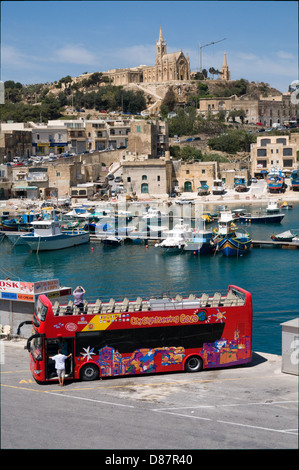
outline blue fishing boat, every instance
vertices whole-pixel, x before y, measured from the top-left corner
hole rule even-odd
[[[247,189],[246,181],[244,176],[236,176],[234,179],[234,187],[235,191],[240,192],[245,192]]]
[[[220,218],[218,222],[218,229],[217,234],[214,239],[214,242],[216,246],[216,250],[221,252],[224,256],[237,256],[242,255],[249,252],[251,248],[252,239],[250,235],[245,231],[236,227],[235,223],[235,219],[231,211],[224,211],[220,213]]]
[[[277,168],[272,168],[269,173],[266,180],[267,184],[268,192],[273,193],[284,192],[286,187],[285,182],[285,176],[281,169]]]
[[[90,241],[90,236],[89,232],[81,230],[67,231],[61,231],[61,223],[57,220],[53,220],[45,220],[32,222],[33,228],[33,232],[21,234],[21,241],[26,242],[33,251],[44,251],[57,250],[87,243]]]
[[[291,174],[291,186],[292,190],[294,190],[298,191],[299,189],[299,165],[298,168],[292,171]]]

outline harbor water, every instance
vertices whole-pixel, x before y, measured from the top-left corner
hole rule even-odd
[[[135,298],[139,296],[158,296],[164,293],[212,293],[216,291],[226,292],[228,284],[237,285],[251,292],[253,300],[253,350],[274,354],[281,354],[281,323],[299,316],[298,298],[299,286],[299,250],[265,246],[252,248],[247,255],[235,257],[225,257],[219,253],[210,255],[197,255],[191,252],[172,254],[163,252],[152,244],[125,244],[115,247],[108,247],[101,243],[95,243],[49,252],[30,252],[26,246],[14,246],[3,236],[0,245],[1,268],[0,277],[33,282],[50,279],[59,279],[62,285],[74,288],[78,285],[83,285],[86,291],[86,299],[121,297]],[[289,229],[299,229],[299,204],[294,204],[293,209],[284,211],[285,217],[280,224],[262,224],[242,225],[251,235],[253,240],[270,240],[271,235],[283,232]],[[246,207],[252,211],[254,207]]]

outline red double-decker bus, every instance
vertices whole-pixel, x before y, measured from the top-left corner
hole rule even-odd
[[[95,303],[86,304],[83,312],[74,307],[70,303],[66,306],[56,306],[44,295],[39,296],[33,318],[33,326],[35,333],[28,339],[27,348],[30,354],[30,366],[33,376],[37,382],[47,382],[57,380],[54,361],[49,358],[57,353],[59,347],[65,355],[73,354],[66,362],[66,379],[94,380],[100,377],[119,376],[174,371],[196,372],[205,369],[231,366],[250,362],[252,357],[252,301],[251,294],[245,290],[231,284],[224,295],[217,292],[213,295],[208,294],[157,298],[129,300],[117,301],[102,302],[98,299]]]

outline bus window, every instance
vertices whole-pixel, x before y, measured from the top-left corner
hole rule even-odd
[[[36,303],[36,308],[35,310],[37,318],[42,321],[45,321],[46,315],[47,315],[48,307],[42,303],[39,297]]]

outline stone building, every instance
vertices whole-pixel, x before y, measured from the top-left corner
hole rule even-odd
[[[155,158],[164,156],[166,151],[169,150],[168,123],[163,121],[157,120],[155,121],[135,120],[131,122],[130,132],[128,136],[128,152],[134,155],[148,155],[149,158]]]
[[[165,158],[141,158],[135,157],[134,160],[127,160],[122,163],[122,176],[124,187],[128,193],[135,193],[137,196],[142,197],[157,195],[166,197],[170,194],[172,185],[172,162],[169,157],[169,152],[167,152]]]
[[[280,167],[286,174],[290,174],[291,171],[297,167],[297,154],[298,146],[296,142],[290,141],[290,137],[287,135],[270,135],[266,136],[264,135],[261,137],[257,137],[257,141],[256,144],[251,144],[251,158],[252,176],[261,178],[265,178],[268,172],[274,167]]]
[[[158,40],[156,42],[156,58],[155,65],[151,66],[140,65],[139,67],[120,69],[112,69],[104,73],[111,81],[113,85],[126,85],[132,83],[150,83],[185,80],[190,80],[191,75],[189,55],[185,56],[182,51],[170,53],[167,53],[167,41],[163,37],[162,29],[161,26]]]
[[[213,185],[213,180],[217,178],[218,170],[217,162],[193,162],[173,161],[172,191],[177,193],[188,192],[197,192],[198,188],[202,186],[203,184],[207,184],[211,188]]]
[[[225,118],[228,119],[229,112],[235,110],[244,110],[245,114],[244,123],[251,124],[255,124],[259,122],[264,126],[271,127],[275,123],[282,123],[285,121],[296,119],[298,115],[299,107],[291,102],[291,93],[284,93],[276,96],[263,97],[261,96],[258,98],[248,94],[238,97],[234,95],[230,97],[208,98],[203,98],[199,100],[199,113],[206,117],[209,114],[217,114],[221,111],[225,113]]]

